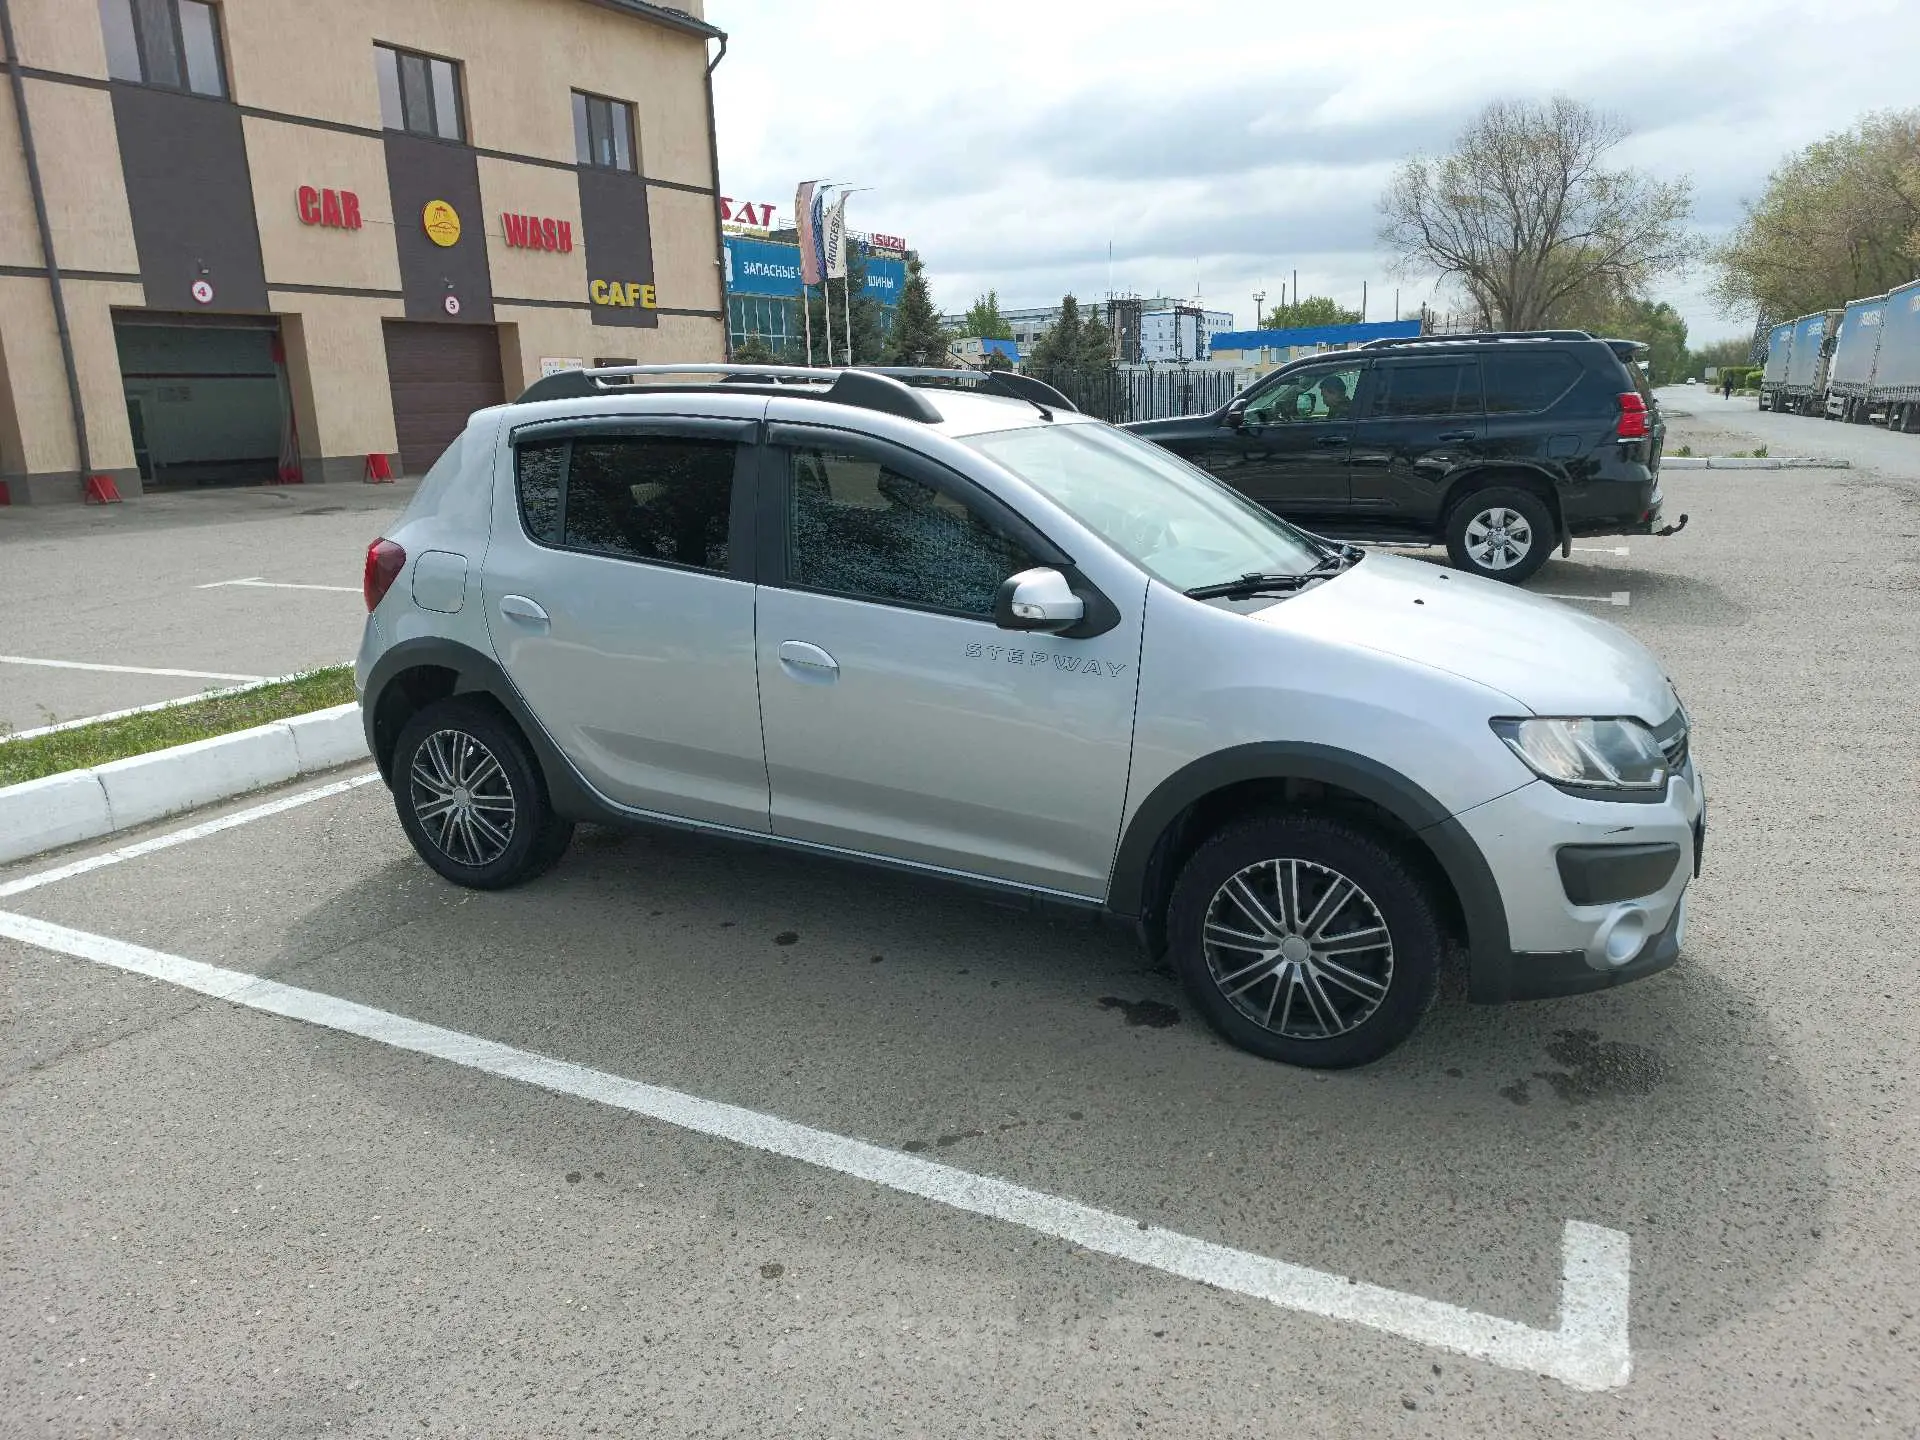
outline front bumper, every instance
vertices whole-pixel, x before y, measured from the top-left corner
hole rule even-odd
[[[1650,802],[1592,800],[1569,795],[1540,780],[1455,816],[1453,820],[1485,858],[1505,920],[1504,943],[1486,943],[1476,935],[1471,959],[1470,998],[1490,1003],[1579,993],[1628,982],[1670,966],[1678,956],[1685,890],[1696,872],[1704,839],[1705,805],[1702,776],[1691,761],[1669,780],[1665,796]],[[1579,903],[1595,897],[1568,877],[1582,866],[1561,863],[1562,848],[1583,861],[1604,847],[1629,847],[1643,855],[1657,851],[1673,855],[1672,867],[1642,867],[1649,890],[1634,896],[1608,890],[1600,903]]]

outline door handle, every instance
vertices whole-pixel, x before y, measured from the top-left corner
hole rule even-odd
[[[1463,443],[1468,442],[1476,438],[1474,432],[1456,431],[1443,433],[1436,437],[1437,443]]]
[[[1315,443],[1317,447],[1330,448],[1346,447],[1351,444],[1350,437],[1340,436],[1327,436],[1317,439]]]
[[[839,668],[836,660],[822,648],[807,642],[788,640],[780,643],[777,653],[782,669],[792,678],[807,683],[830,683],[837,678]]]
[[[507,594],[500,599],[499,610],[504,617],[536,627],[544,627],[549,624],[550,616],[539,604],[527,597],[516,594]]]

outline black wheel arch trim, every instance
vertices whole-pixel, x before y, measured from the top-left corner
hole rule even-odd
[[[1423,844],[1454,889],[1466,924],[1470,970],[1469,997],[1479,1003],[1500,1003],[1512,997],[1513,956],[1504,906],[1490,867],[1475,840],[1425,789],[1391,768],[1357,753],[1314,743],[1277,741],[1243,744],[1194,760],[1159,783],[1137,808],[1120,839],[1108,890],[1108,909],[1121,916],[1142,922],[1151,908],[1154,863],[1160,843],[1183,812],[1208,796],[1246,782],[1297,780],[1319,782],[1356,794],[1397,818]]]
[[[451,695],[486,694],[510,715],[532,748],[554,809],[569,820],[600,819],[604,809],[572,768],[494,658],[465,644],[437,637],[419,637],[398,643],[383,653],[370,672],[362,696],[362,720],[369,748],[386,783],[392,785],[391,754],[383,752],[378,726],[381,699],[396,677],[419,667],[432,667],[452,671],[456,677]]]

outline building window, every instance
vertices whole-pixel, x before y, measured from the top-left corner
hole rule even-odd
[[[632,172],[636,171],[632,105],[625,102],[576,92],[571,95],[576,143],[576,160],[579,165]]]
[[[457,62],[376,44],[375,57],[383,127],[456,141],[465,139]]]
[[[227,93],[216,8],[202,0],[100,0],[100,11],[110,74],[115,79],[224,98]]]

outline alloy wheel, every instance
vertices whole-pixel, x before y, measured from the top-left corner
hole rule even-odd
[[[479,868],[499,859],[511,842],[518,813],[508,776],[493,752],[471,734],[453,728],[432,732],[416,749],[410,771],[411,804],[423,831],[445,855],[462,865]]]
[[[1529,521],[1517,510],[1496,505],[1474,516],[1465,529],[1465,549],[1475,564],[1486,570],[1499,571],[1511,568],[1525,559],[1532,549],[1534,538]]]
[[[1359,885],[1332,868],[1300,858],[1259,861],[1233,874],[1217,889],[1208,906],[1203,924],[1203,945],[1210,975],[1224,997],[1244,1016],[1269,1031],[1295,1040],[1329,1039],[1357,1028],[1376,1012],[1392,987],[1395,951],[1381,909]]]

